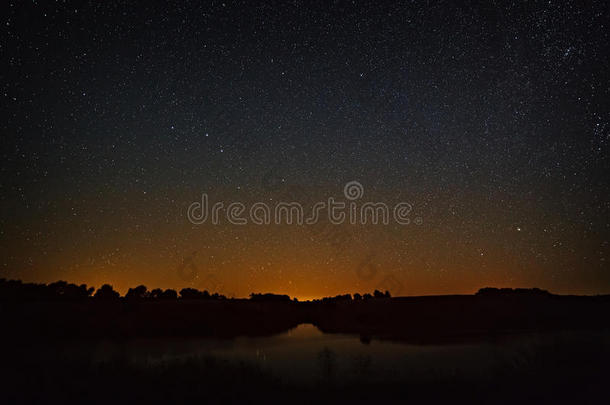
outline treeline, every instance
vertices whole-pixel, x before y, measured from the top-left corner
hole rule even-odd
[[[392,298],[389,291],[382,292],[376,289],[373,294],[367,293],[364,294],[356,293],[352,296],[351,294],[344,294],[331,297],[326,297],[319,299],[315,299],[311,302],[318,303],[333,303],[342,302],[363,301],[371,299],[386,298]],[[292,299],[287,295],[281,295],[269,293],[253,293],[249,296],[251,301],[268,302],[288,302]],[[293,298],[291,301],[298,302],[298,298]]]
[[[334,297],[326,297],[321,299],[317,299],[312,302],[332,303],[343,302],[360,301],[364,301],[372,299],[387,298],[391,298],[391,295],[389,291],[382,292],[379,290],[374,290],[373,294],[367,293],[361,295],[360,293],[355,293],[354,295],[348,294],[338,295]]]
[[[97,290],[84,284],[79,285],[63,281],[59,281],[48,284],[40,283],[24,283],[20,280],[7,280],[3,278],[0,281],[0,300],[20,300],[24,301],[37,300],[64,300],[71,301],[91,298],[103,300],[120,299],[121,295],[108,284],[104,284]],[[123,298],[129,300],[175,300],[179,299],[226,300],[227,296],[217,293],[211,293],[206,290],[202,291],[194,288],[183,288],[178,292],[172,289],[163,289],[157,288],[150,290],[143,284],[129,289]],[[548,291],[537,288],[503,288],[485,287],[477,291],[476,296],[498,297],[507,296],[551,296],[555,295]],[[376,289],[373,294],[365,293],[346,294],[312,300],[316,303],[332,303],[358,301],[364,301],[372,299],[391,298],[389,291],[382,292]],[[283,302],[298,301],[296,298],[292,299],[287,295],[267,293],[253,293],[249,295],[251,301],[260,302]]]
[[[85,299],[91,296],[95,292],[95,287],[89,287],[85,284],[78,285],[62,281],[58,281],[50,284],[24,283],[19,280],[12,280],[0,279],[0,299],[17,300],[55,300],[59,299],[66,300],[76,300]]]
[[[175,290],[169,289],[164,290],[159,288],[148,291],[146,286],[142,285],[134,288],[130,288],[126,294],[125,299],[141,300],[146,299],[162,300],[188,299],[198,299],[221,300],[227,299],[225,296],[218,293],[214,293],[210,294],[207,290],[201,291],[194,288],[184,288],[177,292]]]
[[[78,285],[62,281],[47,284],[41,283],[24,283],[19,280],[12,280],[0,279],[0,299],[5,300],[36,301],[59,301],[63,300],[70,301],[89,299],[112,300],[121,298],[120,294],[109,284],[105,284],[97,290],[93,287],[89,287],[85,284]],[[196,299],[225,300],[226,296],[216,293],[211,294],[207,291],[202,291],[192,288],[184,288],[178,292],[171,289],[154,289],[149,291],[145,285],[129,289],[123,298],[129,300],[142,300],[146,299],[157,300]]]
[[[537,288],[502,288],[486,287],[478,290],[476,294],[478,296],[517,296],[552,296],[553,294],[548,291]]]
[[[59,281],[48,284],[40,283],[24,283],[20,280],[7,280],[3,278],[0,281],[0,300],[35,301],[73,301],[89,299],[104,300],[115,300],[119,299],[134,300],[175,300],[179,299],[200,300],[226,300],[227,296],[217,293],[210,293],[206,290],[202,291],[194,288],[183,288],[178,292],[172,289],[162,289],[158,288],[150,290],[145,286],[141,285],[129,289],[123,298],[110,284],[104,284],[97,290],[84,284],[78,285],[64,281]],[[381,298],[391,298],[389,291],[382,292],[376,289],[373,294],[367,293],[363,294],[357,293],[340,295],[313,300],[314,303],[329,303],[359,301]],[[250,300],[256,302],[298,302],[298,299],[285,295],[266,293],[251,293]]]
[[[261,302],[290,302],[291,298],[287,295],[283,295],[270,293],[250,293],[250,301]],[[298,301],[295,297],[293,301]]]

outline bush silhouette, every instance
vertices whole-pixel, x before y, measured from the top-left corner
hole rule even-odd
[[[163,299],[174,299],[174,300],[178,298],[178,295],[176,291],[171,289],[167,289],[161,294],[160,298]]]
[[[251,293],[250,295],[250,299],[251,301],[266,302],[287,302],[291,301],[290,297],[287,295],[283,295],[268,293]]]
[[[125,296],[126,299],[142,299],[147,298],[149,294],[147,290],[147,287],[143,285],[140,285],[134,288],[130,288]]]
[[[109,300],[110,299],[118,299],[120,296],[120,294],[114,290],[112,286],[108,284],[105,284],[97,290],[93,298]]]

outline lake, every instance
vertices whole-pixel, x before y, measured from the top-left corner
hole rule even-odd
[[[522,335],[500,340],[483,340],[478,342],[447,344],[421,345],[375,340],[365,343],[357,336],[342,334],[324,334],[311,324],[302,324],[297,327],[279,335],[264,337],[243,337],[227,340],[194,338],[190,339],[137,339],[119,342],[115,341],[103,341],[74,344],[64,348],[66,357],[87,357],[98,364],[120,360],[126,361],[133,366],[149,368],[212,357],[233,364],[246,363],[257,367],[287,382],[308,384],[329,381],[337,383],[365,380],[369,382],[444,378],[458,375],[464,378],[480,379],[501,368],[512,367],[519,364],[536,368],[541,349],[553,351],[556,344],[565,344],[578,336],[572,333]]]

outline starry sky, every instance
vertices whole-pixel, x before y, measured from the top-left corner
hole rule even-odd
[[[167,288],[195,287],[238,297],[254,292],[276,292],[304,298],[387,289],[395,295],[471,293],[484,286],[545,288],[557,293],[610,293],[610,89],[609,10],[607,2],[510,2],[498,1],[456,2],[228,1],[100,1],[6,1],[1,14],[1,106],[2,156],[0,194],[0,276],[46,283],[60,279],[97,286],[108,282],[121,292],[138,284]],[[361,201],[407,202],[413,206],[411,224],[270,225],[191,224],[186,209],[205,192],[213,203],[297,201],[306,206],[333,196],[341,200],[345,183],[358,180],[365,190]]]

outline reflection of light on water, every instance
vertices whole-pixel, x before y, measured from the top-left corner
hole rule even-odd
[[[296,327],[289,330],[284,334],[279,336],[285,335],[292,338],[310,338],[316,336],[323,336],[323,334],[317,327],[312,324],[300,324]]]
[[[361,378],[370,381],[386,381],[410,378],[419,374],[451,375],[457,372],[478,375],[488,374],[501,354],[504,359],[514,359],[524,347],[533,342],[534,336],[525,336],[514,339],[508,344],[481,342],[475,344],[437,345],[422,346],[373,340],[368,344],[362,344],[358,335],[325,334],[312,324],[302,324],[281,334],[265,337],[244,337],[231,340],[199,339],[137,339],[122,343],[112,342],[98,342],[94,347],[84,348],[70,347],[78,355],[89,355],[94,362],[104,362],[123,358],[132,364],[148,367],[175,362],[190,361],[202,361],[209,357],[233,363],[251,363],[285,380],[306,383],[319,381],[325,378],[331,378],[335,381],[352,381]],[[550,337],[546,335],[538,338],[548,341]]]
[[[260,361],[266,361],[266,354],[262,351],[260,349],[256,349],[256,359]]]
[[[148,366],[200,359],[211,357],[235,363],[246,362],[255,364],[287,380],[303,382],[311,382],[326,378],[338,380],[364,377],[382,380],[401,377],[395,370],[411,369],[419,367],[439,367],[455,354],[455,347],[444,354],[442,348],[426,346],[415,346],[374,340],[369,344],[365,345],[361,343],[359,336],[340,334],[325,334],[312,324],[302,324],[281,334],[265,337],[242,337],[231,340],[203,339],[138,339],[127,343],[125,347],[119,346],[104,346],[103,352],[112,357],[118,352],[126,354],[130,363]],[[470,361],[474,356],[468,355]]]

